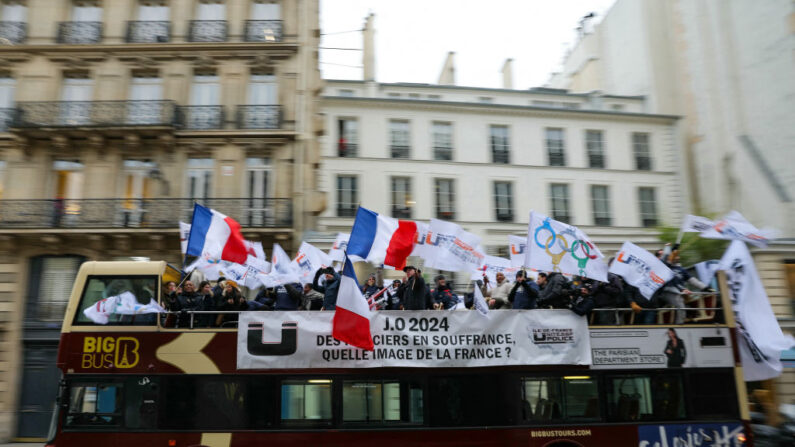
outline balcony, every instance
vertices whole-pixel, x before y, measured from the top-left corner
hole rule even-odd
[[[192,20],[190,23],[190,27],[188,39],[191,42],[223,42],[227,41],[227,31],[228,29],[227,22],[222,20]]]
[[[200,106],[181,106],[177,108],[177,126],[183,129],[190,130],[207,130],[222,129],[224,124],[224,113],[223,106],[218,105]]]
[[[127,25],[126,42],[131,43],[162,43],[170,41],[170,22],[166,21],[128,21]]]
[[[54,127],[118,127],[141,126],[173,126],[175,111],[173,101],[61,101],[59,102],[25,102],[17,104],[17,113],[12,123],[12,127],[23,128]]]
[[[0,44],[22,44],[26,39],[27,24],[24,22],[4,21],[0,21]]]
[[[510,155],[509,151],[505,150],[498,150],[492,149],[492,155],[493,163],[498,164],[510,164]]]
[[[564,166],[566,165],[564,153],[559,153],[551,152],[548,154],[549,158],[549,166]]]
[[[636,167],[637,170],[643,170],[650,171],[652,168],[652,162],[651,157],[647,156],[643,156],[635,155]]]
[[[15,114],[15,109],[9,108],[0,108],[0,132],[5,132],[10,126],[12,122],[13,118]]]
[[[166,198],[150,199],[64,199],[42,200],[0,200],[0,229],[74,228],[92,229],[111,228],[175,228],[180,220],[190,222],[192,216],[194,199],[183,198],[173,199]],[[201,201],[203,205],[210,207],[235,219],[244,227],[257,228],[292,227],[292,208],[290,199],[263,198],[225,198],[223,199],[206,199]]]
[[[392,217],[400,219],[410,219],[412,216],[412,208],[407,206],[402,206],[392,205]]]
[[[247,20],[245,26],[245,41],[250,42],[282,42],[282,20]]]
[[[348,157],[349,158],[357,157],[358,153],[358,144],[349,142],[343,139],[337,142],[338,156],[342,158]]]
[[[605,156],[602,154],[589,153],[588,157],[589,159],[589,168],[605,168]]]
[[[409,159],[410,146],[390,145],[391,151],[391,158]]]
[[[237,125],[239,129],[279,129],[281,126],[281,106],[277,105],[239,105],[237,108]]]
[[[93,44],[101,42],[102,38],[102,22],[60,22],[58,28],[57,43],[66,44]]]
[[[440,161],[452,161],[452,147],[440,147],[436,146],[438,147],[434,147],[434,159]]]
[[[355,217],[359,205],[343,204],[338,204],[336,212],[338,217]]]

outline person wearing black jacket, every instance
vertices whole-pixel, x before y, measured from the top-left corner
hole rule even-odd
[[[557,272],[551,272],[547,273],[539,273],[538,278],[538,284],[541,288],[538,301],[538,307],[543,308],[555,308],[557,309],[568,308],[570,301],[570,289],[567,279],[561,274]]]
[[[403,283],[399,279],[395,279],[385,293],[386,295],[386,299],[385,310],[399,310],[403,307],[401,301],[404,291],[404,287]]]
[[[406,282],[402,302],[404,310],[424,310],[432,307],[429,302],[429,297],[426,293],[427,288],[424,280],[417,270],[414,266],[408,266],[403,269],[406,274]]]
[[[450,310],[458,304],[458,297],[446,282],[446,278],[442,275],[438,275],[435,279],[436,283],[436,287],[431,292],[433,303],[433,308],[437,310]]]
[[[335,310],[337,298],[341,277],[332,267],[320,268],[316,273],[312,284],[312,288],[317,291],[324,294],[323,305],[322,310]],[[321,275],[325,275],[325,283],[321,286],[319,283],[319,279]]]
[[[667,367],[680,367],[686,362],[686,350],[682,339],[678,337],[678,336],[673,328],[668,328],[668,340],[665,347],[664,352],[667,357]]]
[[[508,299],[511,304],[513,309],[536,309],[539,292],[539,287],[532,279],[528,279],[525,270],[521,270],[516,273],[516,280],[508,296]]]
[[[622,285],[620,277],[612,273],[608,272],[607,277],[608,282],[593,281],[589,288],[589,293],[593,298],[595,307],[602,309],[609,309],[618,307],[619,303],[622,299]],[[617,316],[615,311],[604,311],[602,312],[597,312],[594,320],[594,324],[609,325],[614,325],[618,324]]]

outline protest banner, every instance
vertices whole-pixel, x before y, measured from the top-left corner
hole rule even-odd
[[[426,239],[426,244],[424,260],[426,267],[449,271],[476,271],[483,263],[485,255],[476,250],[481,240],[479,236],[465,231],[457,224],[436,219],[431,219]]]
[[[583,276],[607,283],[607,265],[602,260],[604,256],[590,240],[587,235],[576,227],[557,221],[537,212],[531,211],[528,232],[525,266],[542,271],[550,271]]]
[[[621,249],[609,269],[610,272],[620,276],[629,284],[638,288],[642,295],[648,299],[664,284],[673,278],[674,274],[665,264],[648,251],[630,242],[624,242]]]

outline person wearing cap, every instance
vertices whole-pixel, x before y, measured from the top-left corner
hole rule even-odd
[[[481,290],[488,303],[490,309],[510,308],[511,304],[508,300],[508,295],[513,285],[505,276],[502,272],[497,272],[495,276],[496,281],[496,285],[489,289],[488,287],[489,281],[488,276],[484,275],[483,281],[484,283]]]
[[[402,305],[405,310],[423,310],[433,308],[429,302],[430,298],[426,293],[426,285],[424,280],[415,266],[407,266],[403,269],[406,274],[406,282],[404,292],[402,298]]]
[[[458,296],[454,293],[446,282],[446,278],[442,274],[435,276],[435,287],[431,292],[433,303],[433,308],[437,310],[448,309],[455,307],[458,302]]]
[[[537,300],[540,289],[533,279],[527,277],[526,271],[521,270],[516,273],[516,280],[508,296],[508,299],[514,309],[537,309]]]

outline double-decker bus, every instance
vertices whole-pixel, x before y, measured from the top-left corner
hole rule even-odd
[[[105,298],[131,291],[142,304],[161,297],[162,286],[168,281],[179,281],[181,273],[164,262],[86,262],[79,271],[66,312],[57,361],[63,373],[49,446],[179,447],[300,446],[547,446],[638,446],[642,447],[717,446],[735,447],[750,444],[748,415],[730,311],[725,324],[709,323],[674,326],[592,326],[568,310],[491,311],[485,316],[476,311],[378,311],[370,323],[376,350],[365,351],[342,344],[331,337],[332,312],[241,312],[237,327],[167,327],[165,316],[111,314],[106,324],[97,324],[83,311]]]

